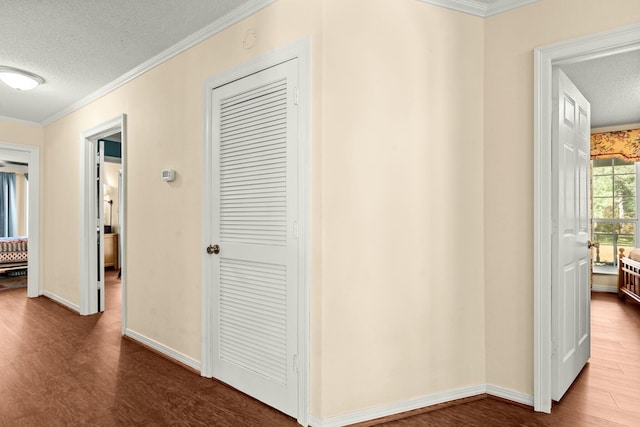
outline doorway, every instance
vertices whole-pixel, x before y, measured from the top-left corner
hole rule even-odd
[[[296,418],[300,424],[307,425],[309,415],[309,175],[309,39],[304,39],[205,82],[203,95],[206,102],[203,145],[202,348],[202,376],[219,378],[242,391]],[[248,315],[237,303],[256,311],[255,315]],[[279,135],[262,137],[274,129]],[[223,310],[229,323],[220,322]],[[230,303],[220,303],[225,292]],[[255,322],[262,322],[263,327],[254,327]],[[292,118],[296,126],[288,126]],[[225,330],[230,324],[235,330]]]
[[[119,303],[111,296],[107,299],[108,293],[121,286],[121,271],[120,267],[121,261],[121,220],[122,214],[121,210],[122,200],[122,171],[121,164],[122,160],[121,147],[122,136],[119,132],[99,139],[98,149],[102,151],[98,157],[102,160],[98,165],[100,178],[99,183],[102,190],[102,196],[98,198],[102,201],[102,210],[103,234],[101,242],[103,246],[99,259],[103,262],[98,272],[102,277],[103,292],[101,292],[99,311],[104,311]]]
[[[25,213],[23,224],[17,224],[18,231],[22,231],[29,237],[26,241],[27,259],[26,275],[27,279],[27,294],[31,299],[42,295],[39,284],[39,220],[40,216],[39,209],[39,177],[40,173],[39,166],[39,148],[34,146],[20,145],[0,142],[0,156],[7,168],[18,168],[21,176],[23,188],[27,190],[22,193],[24,198],[22,202]]]
[[[553,101],[552,80],[553,68],[562,64],[575,63],[610,55],[640,49],[640,25],[635,25],[620,29],[585,37],[535,49],[534,54],[535,63],[534,92],[534,255],[534,410],[544,412],[550,412],[552,401],[552,357],[554,332],[552,318],[552,286],[553,280],[552,267],[554,255],[552,237],[555,225],[553,220],[554,210],[552,196],[557,190],[554,186],[552,176],[552,121]]]
[[[126,325],[126,208],[126,116],[122,115],[82,132],[80,144],[82,162],[81,185],[81,250],[80,269],[81,287],[80,314],[91,315],[105,310],[105,268],[110,267],[121,270],[122,292],[121,303],[122,317],[122,333]]]

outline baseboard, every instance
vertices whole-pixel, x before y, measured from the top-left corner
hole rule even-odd
[[[73,303],[48,291],[42,291],[42,295],[50,299],[60,305],[78,314],[80,313],[80,307]]]
[[[485,394],[487,387],[483,384],[458,389],[392,404],[350,413],[338,416],[322,419],[311,415],[309,422],[312,427],[335,427],[348,425],[372,420],[419,409],[452,401],[464,398]]]
[[[365,422],[402,413],[437,405],[449,403],[458,400],[487,394],[493,396],[506,400],[529,406],[533,406],[533,396],[511,390],[498,386],[487,384],[478,384],[478,385],[462,388],[406,401],[355,412],[338,416],[322,419],[313,415],[309,416],[309,425],[313,427],[336,427]]]
[[[593,292],[601,292],[612,293],[616,293],[618,292],[618,288],[617,287],[613,287],[600,285],[593,285],[591,289],[592,289]]]
[[[127,328],[124,335],[129,338],[140,343],[145,346],[150,348],[155,351],[188,367],[195,370],[199,373],[201,370],[200,362],[185,355],[152,339]]]
[[[486,393],[492,396],[498,397],[506,400],[514,402],[533,407],[533,396],[501,387],[495,385],[487,384],[486,389]]]

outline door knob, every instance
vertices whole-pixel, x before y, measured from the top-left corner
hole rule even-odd
[[[591,242],[589,239],[588,242],[588,248],[591,249],[592,247],[599,248],[600,245],[599,242]]]
[[[220,248],[219,245],[215,244],[213,245],[209,245],[207,248],[207,253],[210,254],[217,254],[220,252]]]

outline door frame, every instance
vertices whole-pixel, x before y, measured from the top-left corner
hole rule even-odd
[[[208,219],[213,216],[212,199],[212,180],[213,176],[212,153],[213,147],[211,123],[212,103],[212,92],[215,88],[292,59],[298,59],[299,122],[298,187],[298,217],[302,223],[299,231],[298,262],[299,271],[298,278],[299,287],[298,306],[298,423],[307,426],[309,417],[310,329],[310,248],[311,241],[310,226],[310,155],[311,151],[310,122],[310,39],[307,37],[251,60],[245,63],[205,80],[203,84],[203,138],[202,225],[201,263],[202,291],[202,301],[201,332],[202,336],[201,375],[211,379],[213,361],[211,337],[215,303],[213,294],[212,259],[206,252],[207,246],[211,244],[212,226]]]
[[[97,296],[97,256],[91,255],[96,253],[94,249],[97,245],[97,239],[95,231],[95,223],[97,204],[94,181],[95,175],[95,154],[97,150],[98,140],[118,132],[122,134],[121,142],[123,183],[121,190],[122,194],[122,216],[119,220],[119,239],[122,239],[122,263],[120,267],[123,272],[121,277],[122,285],[121,319],[122,325],[121,331],[123,335],[126,328],[126,223],[126,189],[127,185],[126,172],[127,168],[126,153],[127,134],[126,129],[126,115],[122,114],[112,119],[95,126],[82,132],[80,138],[80,260],[80,315],[90,315],[98,312]]]
[[[552,342],[552,310],[551,302],[552,280],[552,233],[557,224],[553,225],[552,176],[551,160],[552,146],[552,68],[557,65],[580,62],[619,53],[640,49],[640,25],[633,25],[536,48],[534,52],[534,394],[533,398],[535,411],[550,413],[552,402],[551,396],[552,372],[551,366]]]
[[[19,156],[21,161],[26,156],[28,165],[29,183],[28,208],[29,209],[28,226],[28,250],[29,256],[27,270],[27,297],[34,298],[44,294],[40,287],[39,273],[40,269],[40,259],[39,255],[40,247],[40,206],[39,202],[40,198],[40,152],[39,147],[27,145],[0,142],[0,151],[4,152],[2,157],[10,156],[8,152],[14,151]],[[12,160],[7,157],[6,160]]]

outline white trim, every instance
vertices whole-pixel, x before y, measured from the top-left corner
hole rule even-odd
[[[211,243],[209,239],[212,234],[211,223],[207,220],[213,216],[212,210],[211,119],[211,98],[213,89],[230,82],[294,58],[298,58],[299,110],[299,152],[298,167],[299,209],[298,216],[304,223],[299,238],[299,281],[302,285],[299,290],[298,313],[299,324],[297,353],[300,367],[298,378],[298,423],[307,426],[310,406],[310,382],[309,378],[310,366],[310,249],[311,245],[310,198],[310,185],[311,125],[310,121],[311,95],[310,83],[311,63],[311,40],[307,37],[277,49],[217,75],[203,82],[203,145],[202,220],[202,307],[201,339],[202,343],[201,372],[204,377],[212,377],[212,345],[211,340],[214,302],[212,292],[211,259],[204,249]]]
[[[80,307],[77,305],[69,301],[50,292],[45,290],[42,294],[44,296],[60,304],[77,313],[80,313]]]
[[[599,266],[592,262],[592,274],[607,275],[618,275],[618,261],[617,256],[619,252],[620,246],[614,237],[612,246],[615,265],[609,266]],[[634,242],[640,242],[640,230],[638,218],[634,219],[594,218],[592,212],[590,219],[592,224],[605,223],[611,223],[611,222],[619,224],[630,223],[634,225]],[[635,188],[635,192],[636,196],[634,200],[634,208],[636,211],[640,204],[639,202],[640,192],[640,162],[634,162]],[[611,174],[606,174],[615,182],[616,175],[615,168],[611,168]],[[610,158],[606,159],[599,159],[599,161],[607,161],[613,164],[615,159]],[[593,159],[589,162],[593,168]],[[611,195],[613,196],[614,193],[612,188]]]
[[[471,386],[404,401],[349,413],[324,419],[313,417],[310,420],[310,425],[314,427],[334,427],[355,424],[419,409],[456,400],[485,394],[487,388],[485,384],[480,384]]]
[[[126,114],[122,114],[121,129],[121,149],[120,168],[119,172],[121,176],[119,184],[119,196],[118,241],[118,251],[121,287],[121,335],[125,334],[127,323],[127,295],[128,287],[127,262],[128,219],[127,198],[128,192],[128,147],[127,118]]]
[[[473,0],[417,0],[427,3],[484,18],[495,15],[540,1],[541,0],[500,0],[490,4],[483,1]]]
[[[29,256],[27,270],[27,293],[28,297],[33,298],[42,295],[42,291],[40,288],[40,204],[40,149],[36,146],[0,142],[0,150],[10,150],[19,153],[23,156],[27,156],[29,180],[28,207],[29,214],[28,221],[28,250]]]
[[[278,0],[253,0],[245,3],[228,14],[186,38],[178,43],[139,65],[108,84],[49,117],[42,122],[42,126],[46,126],[75,111],[85,106],[152,69],[209,38],[215,35],[277,1]]]
[[[638,129],[640,128],[640,123],[632,123],[630,124],[619,125],[604,127],[596,128],[592,128],[591,131],[592,134],[597,133],[613,132],[620,131],[625,131],[629,130]]]
[[[551,346],[552,336],[551,319],[552,253],[551,238],[553,226],[552,220],[551,139],[552,95],[552,66],[560,64],[577,62],[640,48],[640,26],[638,24],[534,49],[534,410],[544,412],[551,412]]]
[[[488,6],[487,10],[486,17],[493,16],[505,12],[518,8],[540,1],[541,0],[498,0]]]
[[[4,121],[13,122],[25,125],[36,127],[43,127],[41,123],[26,120],[9,117],[4,116],[0,116],[0,120]]]
[[[303,425],[307,425],[309,421],[311,392],[310,385],[311,359],[310,355],[311,341],[311,331],[310,320],[311,308],[310,304],[311,274],[311,172],[312,168],[311,161],[311,131],[312,127],[311,118],[311,101],[312,97],[311,84],[311,40],[307,38],[298,43],[297,56],[299,63],[298,83],[299,107],[298,116],[300,137],[298,190],[299,218],[302,224],[300,233],[299,270],[299,280],[303,285],[299,290],[298,317],[299,321],[298,342],[302,343],[298,349],[298,360],[302,367],[299,371],[299,389],[303,391],[299,393],[298,412],[298,422]]]
[[[605,267],[594,265],[593,268],[592,275],[595,276],[617,276],[618,274],[618,268],[613,266],[609,267]],[[640,192],[636,193],[640,195]],[[637,238],[636,241],[640,241]]]
[[[600,285],[592,285],[592,288],[591,288],[593,292],[614,293],[618,294],[618,288],[616,287]]]
[[[503,387],[490,384],[487,384],[486,389],[487,394],[514,402],[530,406],[533,406],[533,396],[523,393],[508,389]]]
[[[85,315],[95,314],[98,310],[97,299],[97,262],[94,249],[97,243],[96,233],[89,230],[95,230],[96,207],[96,198],[94,185],[95,179],[95,162],[96,144],[99,139],[117,132],[121,132],[123,183],[122,189],[123,197],[123,216],[120,220],[119,238],[123,239],[122,250],[122,263],[120,267],[122,271],[121,333],[126,330],[126,314],[127,310],[126,297],[127,284],[126,263],[126,196],[127,179],[126,170],[127,165],[126,152],[127,146],[126,115],[122,114],[110,120],[93,127],[81,133],[79,148],[80,152],[80,193],[79,198],[80,220],[80,256],[79,260],[80,278],[80,314]]]
[[[309,418],[308,422],[308,426],[315,427],[320,427],[324,426],[323,421],[322,419],[313,415],[310,415]]]
[[[134,331],[130,329],[125,329],[125,333],[123,335],[131,339],[147,346],[164,355],[181,363],[198,371],[200,371],[200,362],[161,343]]]
[[[324,419],[311,415],[309,418],[309,425],[315,427],[332,427],[341,426],[370,421],[380,418],[424,408],[465,398],[486,394],[529,406],[533,406],[533,396],[501,387],[489,384],[478,384],[478,385],[466,387],[445,392],[377,407]]]

